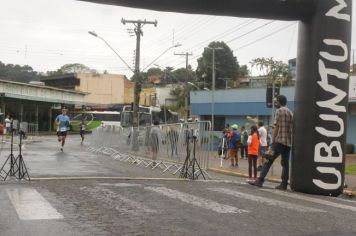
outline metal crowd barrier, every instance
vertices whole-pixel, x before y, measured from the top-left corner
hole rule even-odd
[[[170,124],[165,124],[157,126],[142,127],[136,128],[123,128],[119,126],[114,126],[110,125],[103,127],[99,127],[93,130],[88,150],[94,153],[108,155],[115,159],[136,165],[154,169],[160,169],[164,172],[169,172],[176,174],[181,172],[184,163],[196,161],[200,168],[195,167],[195,176],[202,174],[209,176],[207,172],[209,155],[211,146],[211,123],[208,121],[202,121],[198,122]]]
[[[38,124],[25,122],[20,122],[19,128],[20,130],[25,132],[27,136],[38,136]]]

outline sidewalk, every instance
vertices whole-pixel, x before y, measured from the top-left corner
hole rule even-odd
[[[244,159],[239,158],[238,167],[231,167],[231,163],[230,160],[221,160],[221,158],[215,155],[209,159],[209,166],[208,170],[219,173],[229,175],[243,177],[248,177],[248,161]],[[281,179],[281,172],[280,157],[274,163],[269,172],[267,176],[266,180],[273,182],[279,183]],[[345,193],[350,194],[356,196],[356,175],[345,175],[345,183],[349,186],[345,189]],[[346,160],[346,164],[356,164],[356,153],[351,155],[347,155]],[[259,171],[257,175],[259,177]]]

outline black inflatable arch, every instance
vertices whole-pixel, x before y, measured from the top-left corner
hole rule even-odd
[[[294,115],[295,119],[293,139],[291,177],[291,188],[296,191],[324,195],[339,195],[343,191],[345,156],[347,112],[348,108],[348,98],[347,93],[348,89],[351,31],[351,18],[352,0],[218,0],[86,0],[92,2],[164,11],[231,16],[286,20],[299,20],[299,33],[297,63],[297,78]]]

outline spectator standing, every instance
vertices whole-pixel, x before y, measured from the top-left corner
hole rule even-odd
[[[250,134],[247,141],[248,147],[248,169],[249,177],[248,181],[252,181],[256,180],[257,174],[257,162],[259,147],[260,143],[260,139],[257,127],[256,125],[252,125],[251,128]],[[253,170],[253,179],[252,176],[252,168]]]
[[[15,136],[18,132],[19,123],[17,119],[11,119],[12,123],[12,128],[11,128],[13,133],[14,133]]]
[[[293,115],[291,111],[286,107],[287,103],[287,98],[283,95],[277,95],[275,102],[275,106],[277,109],[275,114],[271,148],[272,148],[273,152],[272,156],[266,160],[260,173],[260,176],[254,181],[249,183],[256,186],[261,187],[263,186],[263,183],[266,176],[275,159],[281,154],[282,175],[281,176],[282,181],[280,185],[276,186],[276,189],[285,190],[287,189],[288,182],[289,176],[289,157],[292,144]]]
[[[10,134],[11,132],[12,119],[11,119],[9,115],[7,115],[6,119],[5,117],[5,122],[6,134]]]
[[[258,131],[260,140],[259,153],[259,162],[258,169],[256,170],[261,171],[262,169],[262,167],[264,162],[264,158],[263,156],[265,152],[266,151],[268,146],[267,137],[267,131],[265,127],[264,128],[264,123],[261,121],[259,121],[258,124]]]
[[[229,157],[231,160],[231,167],[238,167],[238,148],[240,144],[240,136],[237,130],[238,130],[238,126],[237,124],[233,124],[231,127],[232,129],[231,136],[228,140],[228,153]]]
[[[246,132],[245,126],[241,126],[241,131],[240,135],[241,141],[241,159],[247,159],[248,153],[248,143],[247,145],[248,135],[249,137],[247,130]]]
[[[159,127],[159,121],[155,120],[153,124],[155,125],[151,127],[150,132],[150,142],[152,153],[153,166],[157,165],[156,164],[155,160],[157,160],[157,156],[159,149],[159,145],[161,137],[161,131]]]

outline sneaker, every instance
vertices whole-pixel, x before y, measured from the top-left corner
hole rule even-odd
[[[263,180],[262,180],[259,178],[258,178],[254,181],[248,182],[249,184],[254,186],[261,187],[263,186]]]
[[[246,182],[250,182],[254,181],[254,179],[250,177],[246,179]]]
[[[275,187],[275,189],[282,190],[287,190],[287,184],[283,183],[280,184]]]

